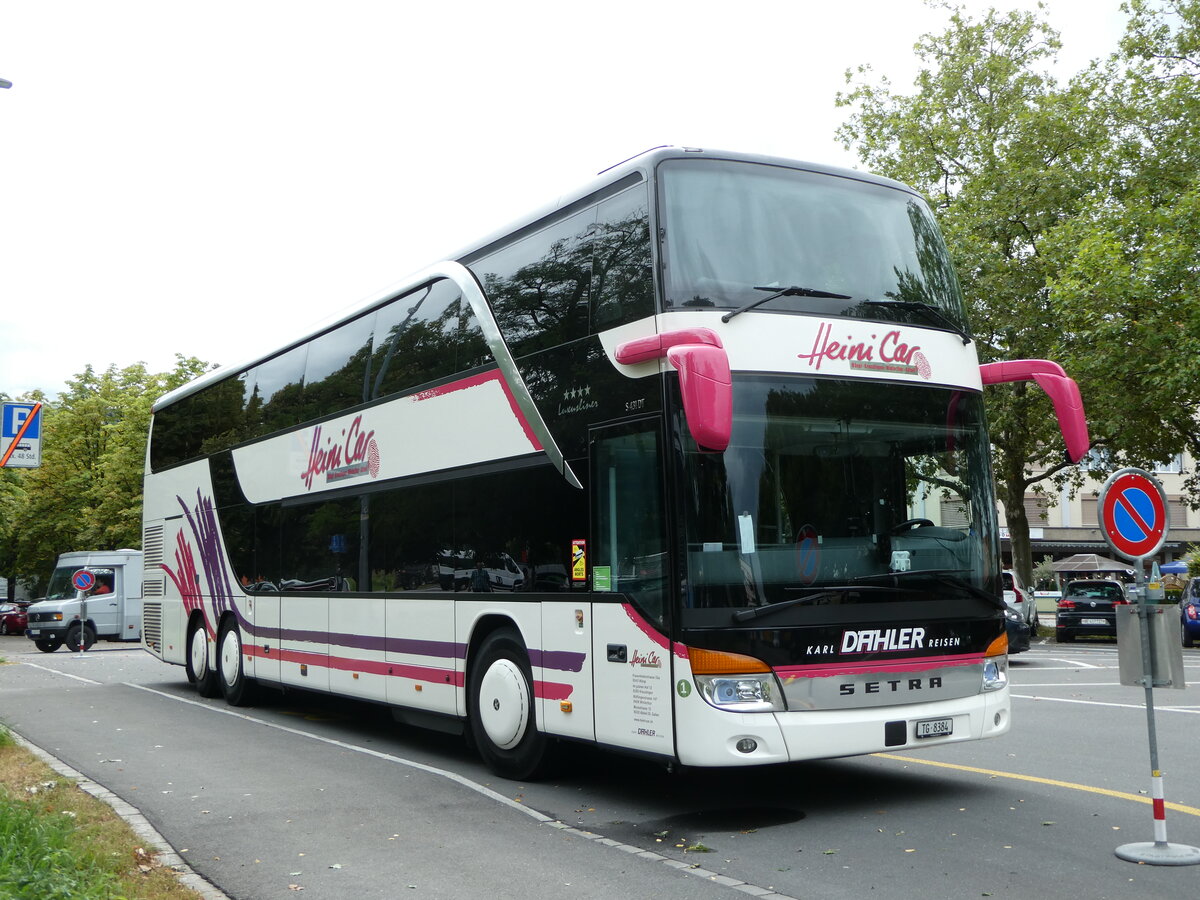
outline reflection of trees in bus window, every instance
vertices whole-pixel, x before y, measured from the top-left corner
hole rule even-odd
[[[917,203],[910,201],[907,207],[908,217],[911,224],[911,243],[897,249],[896,256],[908,263],[905,267],[894,265],[897,289],[884,294],[890,299],[924,303],[943,310],[962,326],[959,304],[947,304],[947,298],[959,298],[960,290],[956,275],[935,222]]]
[[[311,590],[334,591],[352,587],[358,559],[360,516],[358,499],[354,498],[283,508],[280,523],[280,587],[284,590]]]
[[[647,193],[644,184],[603,202],[598,207],[597,224],[592,243],[592,306],[591,329],[593,333],[651,315],[654,311]]]
[[[364,387],[367,359],[371,350],[374,315],[366,315],[350,321],[310,341],[304,375],[304,420],[309,420],[331,414],[366,401],[370,397]]]
[[[458,371],[457,350],[461,297],[457,286],[447,280],[440,280],[392,301],[378,310],[375,322],[373,346],[370,365],[371,397],[377,398],[407,391],[419,385],[447,377]]]
[[[247,406],[247,416],[250,432],[247,436],[260,436],[293,427],[303,421],[302,381],[307,351],[307,345],[302,345],[262,363],[255,370],[254,392]]]
[[[514,356],[520,356],[585,336],[588,328],[588,309],[592,270],[592,239],[597,211],[593,208],[551,225],[524,239],[497,251],[474,264],[505,340]]]
[[[368,496],[370,591],[446,589],[438,579],[439,556],[453,543],[452,524],[452,487],[449,481],[372,494]]]

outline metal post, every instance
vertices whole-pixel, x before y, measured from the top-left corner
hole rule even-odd
[[[1200,864],[1200,848],[1184,845],[1167,843],[1164,793],[1159,761],[1154,710],[1153,641],[1151,634],[1151,617],[1147,602],[1144,581],[1145,556],[1134,560],[1137,610],[1141,633],[1141,645],[1147,724],[1151,770],[1151,794],[1153,803],[1154,841],[1121,845],[1114,851],[1118,857],[1127,861],[1156,865],[1189,865]]]

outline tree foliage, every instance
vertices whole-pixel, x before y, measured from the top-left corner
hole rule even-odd
[[[1055,359],[1081,384],[1094,446],[1104,448],[1101,465],[1086,473],[1067,462],[1049,401],[1029,383],[989,387],[987,398],[998,493],[1007,513],[1017,567],[1027,582],[1033,571],[1023,498],[1052,484],[1073,483],[1121,464],[1152,465],[1184,449],[1199,450],[1200,377],[1192,362],[1200,337],[1200,306],[1196,302],[1200,207],[1194,161],[1200,148],[1197,90],[1200,0],[1130,0],[1128,29],[1119,52],[1060,84],[1047,70],[1062,42],[1038,12],[988,10],[976,21],[953,3],[930,3],[948,11],[946,31],[921,37],[915,48],[921,67],[911,92],[899,93],[865,66],[847,73],[848,88],[837,101],[853,110],[838,135],[868,168],[910,184],[931,198],[960,275],[982,362],[1029,357]]]
[[[137,548],[141,547],[141,506],[144,459],[152,404],[163,394],[197,377],[210,367],[199,360],[177,355],[176,368],[169,373],[151,374],[141,362],[119,370],[114,365],[99,374],[89,365],[71,380],[53,402],[34,394],[21,399],[43,401],[42,464],[36,469],[4,470],[0,486],[0,571],[32,580],[39,593],[59,553],[75,550]]]

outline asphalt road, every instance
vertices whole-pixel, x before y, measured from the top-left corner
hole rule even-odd
[[[1139,866],[1116,858],[1117,845],[1154,839],[1144,691],[1118,685],[1116,648],[1112,644],[1040,645],[1012,659],[1015,729],[1001,739],[925,750],[761,769],[668,772],[640,761],[580,748],[567,752],[557,776],[540,783],[514,783],[492,776],[457,738],[397,726],[383,709],[309,694],[268,692],[259,706],[238,710],[195,696],[179,667],[166,666],[138,649],[103,644],[87,654],[42,654],[23,638],[0,638],[0,720],[139,809],[195,870],[236,900],[305,896],[455,898],[674,897],[912,898],[1041,897],[1190,899],[1200,895],[1200,867]],[[1200,711],[1200,687],[1155,691],[1157,733],[1166,789],[1168,837],[1172,842],[1200,847],[1200,783],[1190,773]],[[1200,651],[1184,651],[1188,677],[1200,683]]]

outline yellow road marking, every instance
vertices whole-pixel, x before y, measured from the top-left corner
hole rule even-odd
[[[983,775],[995,778],[1005,778],[1103,795],[1118,799],[1128,800],[1149,805],[1153,803],[1152,797],[1075,783],[1022,774],[942,762],[926,759],[886,753],[876,753],[871,756],[890,760],[949,769]],[[1165,807],[1174,811],[1200,817],[1200,808],[1166,801]]]

